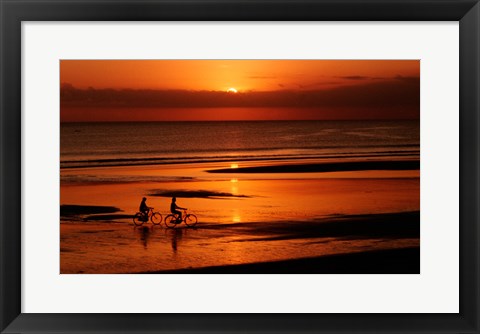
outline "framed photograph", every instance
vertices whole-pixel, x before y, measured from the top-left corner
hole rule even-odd
[[[252,1],[140,2],[129,1],[19,2],[2,0],[1,217],[1,333],[111,331],[144,332],[350,332],[381,331],[478,333],[478,247],[479,1],[339,1],[256,2]]]

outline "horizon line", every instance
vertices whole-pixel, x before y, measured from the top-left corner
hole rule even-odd
[[[403,118],[393,119],[389,118],[381,119],[375,119],[369,118],[371,119],[298,119],[294,120],[290,119],[266,120],[247,120],[243,119],[235,120],[137,120],[133,121],[127,120],[106,120],[84,121],[60,121],[60,124],[73,123],[169,123],[204,122],[286,122],[321,121],[390,121],[413,121],[420,120],[420,118]]]

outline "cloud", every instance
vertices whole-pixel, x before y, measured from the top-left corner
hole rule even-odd
[[[372,78],[370,77],[364,76],[360,76],[356,75],[357,76],[338,76],[337,78],[349,80],[368,80]]]
[[[398,80],[413,83],[419,82],[420,78],[418,77],[413,77],[415,76],[410,77],[400,76],[402,75],[397,75],[395,78],[395,80]]]
[[[367,76],[353,75],[351,76],[337,76],[336,78],[347,80],[356,81],[378,80],[388,80],[386,81],[392,80],[397,78],[395,77],[391,78],[385,77],[377,77]]]
[[[319,88],[325,86],[330,86],[342,84],[342,82],[336,81],[321,81],[323,82],[319,82],[308,84],[297,84],[297,87],[301,89],[312,89]]]
[[[376,81],[368,81],[354,85],[325,88],[316,87],[311,89],[267,91],[262,92],[258,91],[242,92],[235,94],[219,91],[156,90],[112,89],[78,89],[68,84],[62,84],[61,89],[61,107],[73,107],[158,108],[200,108],[223,107],[286,107],[305,108],[318,107],[361,108],[412,107],[419,108],[420,102],[420,77],[397,77],[388,80]],[[280,88],[282,84],[278,84]]]

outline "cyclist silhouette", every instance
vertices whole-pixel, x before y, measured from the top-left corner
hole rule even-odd
[[[181,220],[182,214],[183,213],[179,211],[176,209],[187,210],[186,208],[183,208],[176,205],[176,197],[172,197],[172,201],[170,207],[171,213],[175,215],[179,215],[177,216],[177,220]]]
[[[151,208],[147,206],[146,203],[147,198],[145,197],[143,197],[141,202],[140,204],[139,211],[146,217],[148,217],[148,213],[150,209]]]

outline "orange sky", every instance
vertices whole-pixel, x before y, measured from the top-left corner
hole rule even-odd
[[[342,109],[338,117],[342,119],[361,118],[365,110],[374,109],[378,111],[372,118],[419,118],[419,91],[420,61],[363,60],[147,60],[63,60],[59,63],[62,86],[61,121],[118,120],[129,120],[124,111],[112,112],[112,108],[136,108],[135,115],[130,116],[132,120],[178,120],[173,112],[165,113],[160,109],[176,107],[187,108],[236,107],[245,108],[310,108],[309,114],[299,112],[295,113],[294,119],[313,119],[336,118],[333,114]],[[212,119],[214,111],[192,115],[194,120]],[[238,90],[237,96],[213,94],[213,92],[225,92],[231,88]],[[268,119],[266,110],[246,119]],[[312,113],[311,108],[320,110],[317,117]],[[235,119],[236,113],[232,112],[227,119]],[[142,109],[147,108],[151,110],[142,116]],[[153,94],[144,90],[162,91]],[[109,113],[102,113],[103,109],[110,109]],[[83,113],[79,110],[88,108],[88,112]],[[152,114],[152,108],[159,111]],[[239,112],[238,119],[243,119]]]

